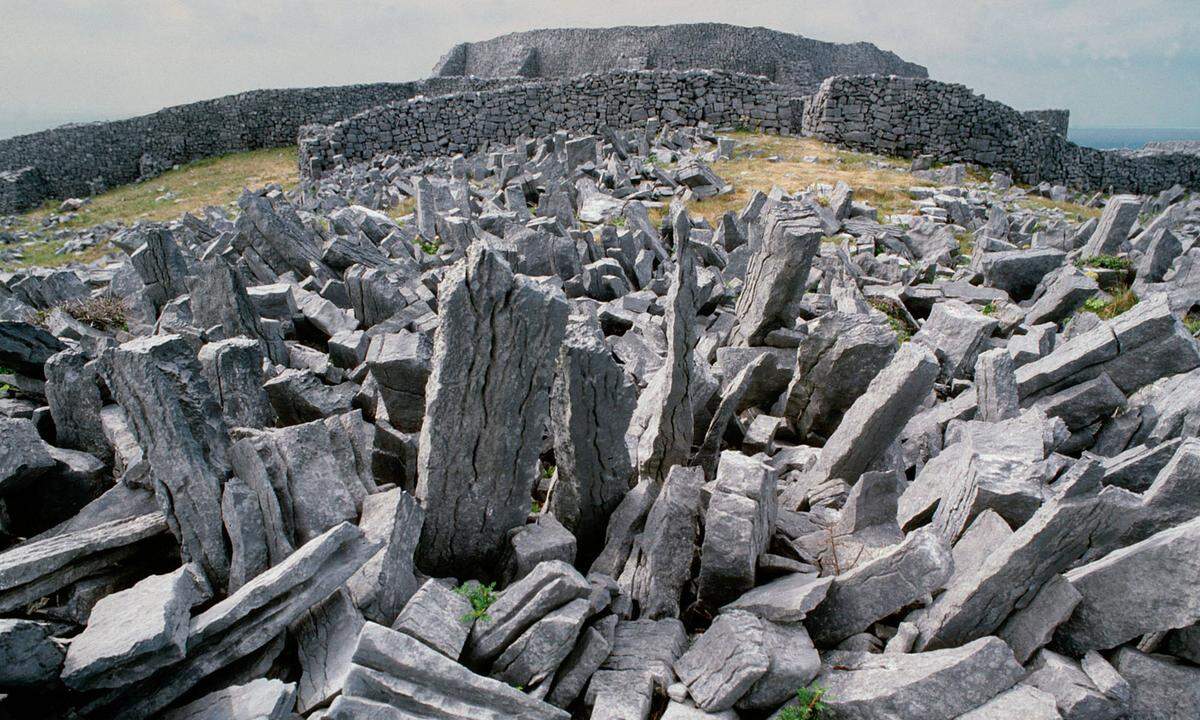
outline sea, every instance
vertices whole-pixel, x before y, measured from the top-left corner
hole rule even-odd
[[[1200,128],[1136,128],[1114,127],[1072,127],[1068,130],[1068,139],[1076,144],[1101,149],[1113,149],[1122,148],[1139,149],[1148,141],[1187,140],[1200,140]]]

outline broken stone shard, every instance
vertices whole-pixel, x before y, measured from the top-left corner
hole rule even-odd
[[[768,212],[762,231],[762,240],[750,258],[746,273],[746,284],[736,306],[740,335],[748,345],[759,345],[770,331],[789,326],[798,315],[797,306],[804,293],[810,268],[825,233],[818,214],[806,203],[781,203]]]

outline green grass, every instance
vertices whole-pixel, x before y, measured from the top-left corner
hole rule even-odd
[[[1189,313],[1184,320],[1184,325],[1190,334],[1194,336],[1200,333],[1200,315],[1192,313]]]
[[[1118,316],[1127,311],[1137,304],[1140,298],[1127,286],[1122,285],[1114,289],[1108,301],[1098,297],[1089,298],[1083,305],[1083,310],[1095,314],[1104,320],[1109,320]]]
[[[474,581],[469,581],[457,587],[454,591],[468,600],[471,606],[471,611],[462,616],[461,621],[468,624],[477,620],[490,621],[490,617],[487,613],[488,608],[494,603],[497,598],[495,591],[495,582],[484,585]]]
[[[1125,271],[1129,270],[1132,266],[1132,261],[1127,258],[1110,255],[1099,255],[1080,259],[1076,261],[1078,267],[1087,267]]]
[[[48,235],[58,229],[80,229],[112,221],[128,225],[141,221],[167,221],[211,205],[226,205],[234,202],[245,188],[256,188],[275,183],[291,190],[298,182],[296,147],[286,147],[236,153],[196,161],[142,182],[123,185],[93,197],[91,202],[80,209],[70,221],[43,229],[43,219],[56,212],[61,201],[53,200],[20,216],[21,220],[16,229]],[[49,240],[20,246],[24,260],[4,264],[3,270],[33,266],[51,267],[73,262],[91,262],[112,250],[105,242],[82,253],[55,255],[63,241]],[[170,192],[175,196],[167,201],[157,199]]]
[[[982,308],[981,313],[986,316],[990,316],[995,315],[996,309],[994,302],[989,302]]]
[[[913,329],[909,327],[908,323],[888,301],[879,298],[869,299],[868,303],[873,307],[886,315],[889,324],[897,335],[898,344],[903,344],[909,341],[912,336]]]
[[[783,708],[778,715],[778,720],[820,720],[827,717],[828,706],[824,701],[827,695],[827,689],[815,684],[809,687],[797,689],[797,704]]]

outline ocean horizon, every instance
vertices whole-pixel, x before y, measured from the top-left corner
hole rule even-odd
[[[1200,128],[1142,128],[1120,127],[1069,127],[1068,139],[1078,145],[1102,149],[1114,149],[1119,148],[1138,149],[1150,141],[1195,140],[1200,141]]]

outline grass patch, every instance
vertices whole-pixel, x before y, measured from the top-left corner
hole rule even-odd
[[[57,308],[76,320],[102,331],[109,332],[117,330],[128,331],[127,318],[127,308],[124,299],[109,295],[67,302],[53,308],[37,310],[34,315],[34,323],[44,327],[51,313]]]
[[[396,205],[386,210],[385,214],[393,220],[399,222],[402,218],[415,212],[416,208],[416,199],[412,197],[406,197]]]
[[[1102,213],[1102,208],[1092,208],[1077,203],[1062,201],[1055,201],[1044,197],[1031,194],[1017,201],[1016,205],[1032,210],[1045,209],[1054,209],[1061,210],[1068,218],[1075,222],[1080,222],[1087,219],[1099,218]]]
[[[734,188],[733,192],[691,203],[688,211],[715,224],[726,211],[738,212],[743,209],[755,191],[767,192],[776,185],[791,193],[805,189],[814,183],[836,184],[841,179],[853,188],[855,200],[865,201],[877,208],[882,216],[902,212],[910,212],[914,205],[907,188],[933,183],[919,181],[906,171],[871,167],[872,162],[891,162],[905,167],[908,161],[900,159],[841,150],[831,145],[807,138],[779,136],[748,132],[736,132],[731,135],[737,140],[738,158],[713,162],[712,169]],[[771,162],[764,159],[768,156],[776,156],[780,160]],[[804,157],[815,157],[817,162],[804,162]]]
[[[1095,314],[1105,321],[1116,317],[1129,310],[1138,303],[1139,299],[1132,289],[1125,285],[1121,285],[1114,289],[1108,302],[1098,297],[1089,298],[1083,305],[1083,310]]]
[[[495,591],[495,582],[484,585],[475,581],[469,581],[455,588],[454,592],[466,598],[471,606],[471,610],[462,617],[461,621],[468,624],[477,620],[490,621],[490,617],[487,613],[488,608],[494,603],[497,598]]]
[[[1132,266],[1132,261],[1127,258],[1110,255],[1099,255],[1086,258],[1081,258],[1075,262],[1078,267],[1089,267],[1113,270],[1128,271]]]
[[[996,311],[996,307],[994,303],[990,301],[981,309],[981,313],[986,316],[993,316]]]
[[[827,717],[828,706],[824,701],[828,691],[819,685],[798,689],[796,693],[796,705],[787,706],[781,710],[778,716],[778,720],[820,720]]]
[[[914,330],[890,302],[881,298],[872,298],[867,301],[872,307],[886,315],[889,324],[897,335],[898,344],[904,344],[910,340]]]

